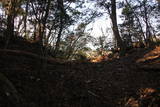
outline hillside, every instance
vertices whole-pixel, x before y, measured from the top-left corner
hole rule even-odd
[[[19,40],[8,46],[8,49],[3,49],[3,42],[1,42],[0,57],[0,69],[2,76],[0,73],[0,83],[2,88],[0,90],[0,107],[11,107],[15,106],[24,107],[151,107],[150,105],[154,104],[152,107],[160,107],[160,97],[160,71],[160,46],[153,49],[134,49],[129,52],[126,56],[118,59],[114,59],[97,63],[85,62],[66,62],[47,57],[43,57],[37,54],[39,51],[37,47],[33,44]],[[5,79],[1,78],[4,77]]]

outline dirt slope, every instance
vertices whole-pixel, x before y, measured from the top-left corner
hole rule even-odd
[[[149,107],[148,104],[154,104],[154,107],[158,107],[159,100],[160,78],[160,60],[159,56],[160,52],[160,46],[152,50],[148,49],[137,49],[133,50],[126,56],[122,58],[103,62],[99,63],[79,62],[61,62],[54,59],[42,57],[31,51],[26,50],[17,44],[16,50],[10,49],[6,50],[0,49],[0,72],[5,75],[8,79],[14,86],[18,93],[18,97],[22,100],[19,101],[20,104],[17,104],[16,99],[10,92],[10,88],[6,86],[5,82],[0,82],[2,88],[0,90],[0,107],[13,107],[13,105],[23,107],[87,107]],[[27,47],[27,44],[24,45]],[[155,66],[157,67],[155,70]]]

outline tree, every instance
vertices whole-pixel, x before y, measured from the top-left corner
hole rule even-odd
[[[25,15],[24,22],[24,32],[25,34],[24,36],[26,39],[27,35],[27,22],[28,12],[29,4],[30,0],[26,0]]]
[[[54,54],[55,54],[55,57],[58,51],[60,46],[60,42],[61,38],[64,25],[63,25],[65,21],[66,17],[66,10],[64,9],[64,5],[63,0],[57,0],[58,4],[58,10],[60,11],[59,15],[60,13],[59,20],[59,30],[56,43]]]
[[[123,42],[121,37],[120,36],[118,27],[117,22],[116,6],[116,0],[111,0],[111,11],[110,15],[113,27],[112,25],[112,27],[114,35],[117,41],[117,44],[120,49],[120,54],[123,55],[125,54],[125,48],[126,48]]]
[[[44,42],[44,37],[45,39],[44,34],[45,36],[44,32],[46,31],[46,25],[49,14],[50,9],[51,5],[51,0],[46,0],[42,1],[35,1],[31,2],[32,10],[33,8],[33,13],[35,16],[37,23],[38,26],[37,29],[38,34],[34,35],[39,37],[34,37],[37,38],[37,43],[38,41],[40,45],[43,46]]]
[[[146,40],[145,42],[146,38],[143,30],[143,27],[141,26],[143,26],[140,20],[140,18],[136,12],[136,9],[139,7],[131,5],[134,3],[130,4],[132,3],[127,1],[129,0],[125,0],[128,10],[129,8],[131,12],[132,10],[133,16],[134,18],[135,16],[135,19],[133,23],[137,24],[136,25],[136,27],[138,31],[139,32],[135,33],[135,37],[141,42],[139,43],[143,45],[142,46],[146,45]]]
[[[132,37],[135,32],[133,32],[134,28],[134,16],[132,11],[127,5],[123,8],[122,12],[122,16],[120,17],[124,19],[124,20],[122,24],[120,24],[120,29],[122,37],[124,41],[127,46],[132,46]]]
[[[86,46],[88,42],[91,42],[89,41],[93,38],[86,32],[85,32],[87,24],[86,23],[83,23],[79,24],[77,28],[76,28],[74,32],[69,32],[67,36],[66,37],[64,43],[65,41],[65,47],[64,45],[65,50],[64,48],[65,54],[65,58],[68,59],[73,59],[77,54],[78,53],[83,50],[86,49],[87,46]]]
[[[108,50],[110,50],[108,49],[112,47],[110,44],[109,37],[107,33],[108,33],[109,29],[105,30],[107,31],[105,33],[101,27],[101,32],[103,34],[98,37],[92,39],[94,40],[92,42],[94,47],[95,45],[97,52],[98,50],[98,54],[102,56],[106,54],[104,53]]]
[[[8,44],[11,39],[13,39],[14,35],[14,22],[15,24],[14,20],[16,16],[17,16],[21,9],[20,7],[22,2],[22,0],[9,0],[5,1],[7,0],[2,0],[0,1],[5,9],[5,10],[7,17],[7,25],[6,23],[7,28],[5,34],[7,39],[5,48],[7,48]]]
[[[153,39],[155,38],[156,40],[156,37],[152,35],[156,35],[154,34],[154,30],[151,23],[151,19],[154,15],[153,12],[155,8],[155,4],[150,1],[146,0],[137,0],[138,4],[139,2],[138,8],[139,14],[140,12],[139,17],[141,17],[142,18],[144,23],[145,23],[145,32],[146,42],[148,47],[152,46],[154,41]]]
[[[128,3],[124,4],[124,9],[123,7],[121,18],[123,19],[123,23],[121,24],[120,25],[120,29],[122,38],[124,42],[127,47],[133,47],[133,42],[135,42],[139,41],[142,47],[143,45],[144,47],[142,36],[141,34],[143,34],[143,32],[141,28],[141,25],[139,26],[140,25],[138,24],[142,24],[137,21],[137,17],[135,16],[134,11],[131,7],[131,4],[126,4]]]
[[[120,54],[123,55],[125,54],[125,48],[126,48],[120,35],[118,26],[117,21],[117,14],[116,10],[117,10],[116,4],[116,0],[106,0],[108,1],[104,0],[101,0],[97,2],[98,5],[106,10],[107,10],[107,12],[110,18],[112,23],[112,27],[113,33],[117,43],[117,47],[120,48]]]

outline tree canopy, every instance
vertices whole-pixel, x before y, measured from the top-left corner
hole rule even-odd
[[[40,47],[49,47],[51,54],[55,57],[62,51],[70,56],[72,54],[77,53],[81,49],[86,47],[89,42],[93,42],[94,37],[91,36],[92,28],[88,29],[88,26],[95,22],[100,17],[108,16],[106,21],[110,19],[111,23],[111,27],[113,32],[111,35],[115,42],[110,43],[113,47],[107,49],[115,48],[119,49],[121,55],[124,55],[127,48],[130,47],[135,47],[132,45],[136,42],[142,47],[150,47],[155,46],[157,42],[158,44],[159,38],[159,1],[150,0],[138,0],[134,1],[126,0],[119,1],[113,0],[98,0],[100,1],[92,0],[41,0],[43,1],[35,0],[1,0],[1,28],[4,32],[4,37],[6,38],[6,42],[5,49],[11,40],[16,36],[20,36],[30,41],[38,43]],[[120,12],[120,8],[122,10],[121,15],[117,17],[117,11]],[[108,37],[108,33],[104,35],[98,35],[100,41],[101,36]],[[122,24],[116,21],[122,19]],[[85,42],[81,40],[85,38]],[[89,37],[91,39],[86,39]],[[107,41],[105,45],[103,46],[107,45]],[[101,43],[98,45],[102,45]]]

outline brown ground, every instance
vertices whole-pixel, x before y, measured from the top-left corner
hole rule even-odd
[[[45,58],[38,55],[35,53],[37,52],[35,46],[27,42],[16,42],[8,47],[10,49],[0,49],[0,70],[8,79],[14,86],[17,91],[17,95],[20,100],[19,103],[21,104],[17,104],[17,98],[12,94],[12,90],[9,86],[7,87],[5,83],[0,81],[1,86],[0,93],[0,107],[11,107],[16,106],[25,107],[159,107],[160,99],[159,91],[160,87],[160,46],[153,49],[133,49],[124,57],[98,63],[80,62],[61,62],[52,58]],[[154,106],[149,105],[154,104]]]

